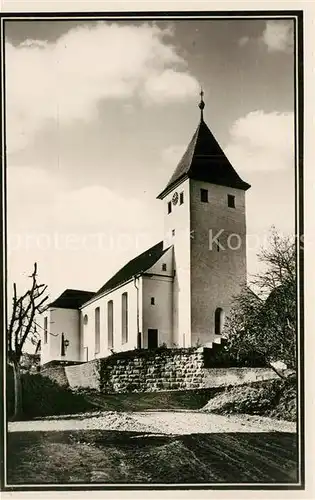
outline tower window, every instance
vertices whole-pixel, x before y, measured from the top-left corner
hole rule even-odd
[[[167,270],[167,266],[166,263],[163,263],[162,266],[162,271],[166,271]]]
[[[172,229],[172,236],[175,236],[175,229]]]
[[[155,297],[151,297],[151,305],[155,305]]]
[[[227,195],[228,207],[233,208],[235,208],[235,196],[233,195],[229,195],[229,194]]]
[[[184,192],[181,192],[180,195],[180,205],[184,203]]]
[[[168,214],[170,214],[172,210],[172,203],[170,202],[168,202]]]
[[[208,190],[206,189],[202,189],[201,187],[200,192],[200,196],[201,202],[209,203],[208,202]]]

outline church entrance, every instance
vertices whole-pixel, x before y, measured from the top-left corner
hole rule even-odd
[[[140,349],[141,349],[142,345],[141,340],[141,332],[138,332],[137,337],[137,348]]]
[[[158,330],[156,329],[148,329],[148,349],[153,349],[158,347]]]

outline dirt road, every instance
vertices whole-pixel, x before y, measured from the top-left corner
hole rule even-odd
[[[126,412],[105,411],[78,415],[73,415],[29,421],[9,423],[8,444],[8,474],[9,484],[45,484],[49,483],[68,484],[112,483],[155,484],[238,483],[242,482],[293,483],[297,482],[297,444],[295,424],[266,418],[243,415],[223,416],[195,411],[154,411]]]
[[[47,419],[17,422],[10,422],[8,428],[10,432],[45,431],[90,430],[105,430],[154,433],[170,435],[180,435],[187,434],[241,432],[251,433],[264,432],[287,432],[292,433],[296,432],[296,424],[291,422],[279,421],[270,418],[245,415],[235,415],[225,416],[193,411],[162,411],[122,412],[108,411],[104,412],[95,412],[83,415],[58,417]]]

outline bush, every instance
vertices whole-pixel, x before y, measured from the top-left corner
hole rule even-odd
[[[246,352],[240,353],[237,355],[232,354],[229,348],[225,339],[222,339],[221,344],[215,344],[214,342],[212,349],[205,349],[204,354],[204,360],[206,368],[218,368],[241,367],[252,367],[250,368],[266,367],[266,362],[263,356],[259,354],[253,350],[247,350]]]
[[[70,413],[78,413],[90,410],[92,409],[92,405],[86,401],[84,397],[73,393],[69,388],[61,387],[55,382],[39,374],[34,374],[26,373],[22,375],[22,396],[23,412],[25,419],[30,418],[54,415],[60,415]],[[8,377],[7,392],[7,397],[8,417],[12,416],[13,412],[13,397],[12,376]]]
[[[221,414],[242,413],[244,414],[267,416],[292,421],[296,421],[296,381],[294,378],[285,380],[275,379],[262,382],[257,382],[236,387],[228,388],[222,393],[210,400],[204,408],[205,411]]]

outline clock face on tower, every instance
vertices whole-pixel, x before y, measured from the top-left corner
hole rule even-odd
[[[178,194],[176,191],[173,195],[172,199],[173,205],[176,205],[178,201]]]

